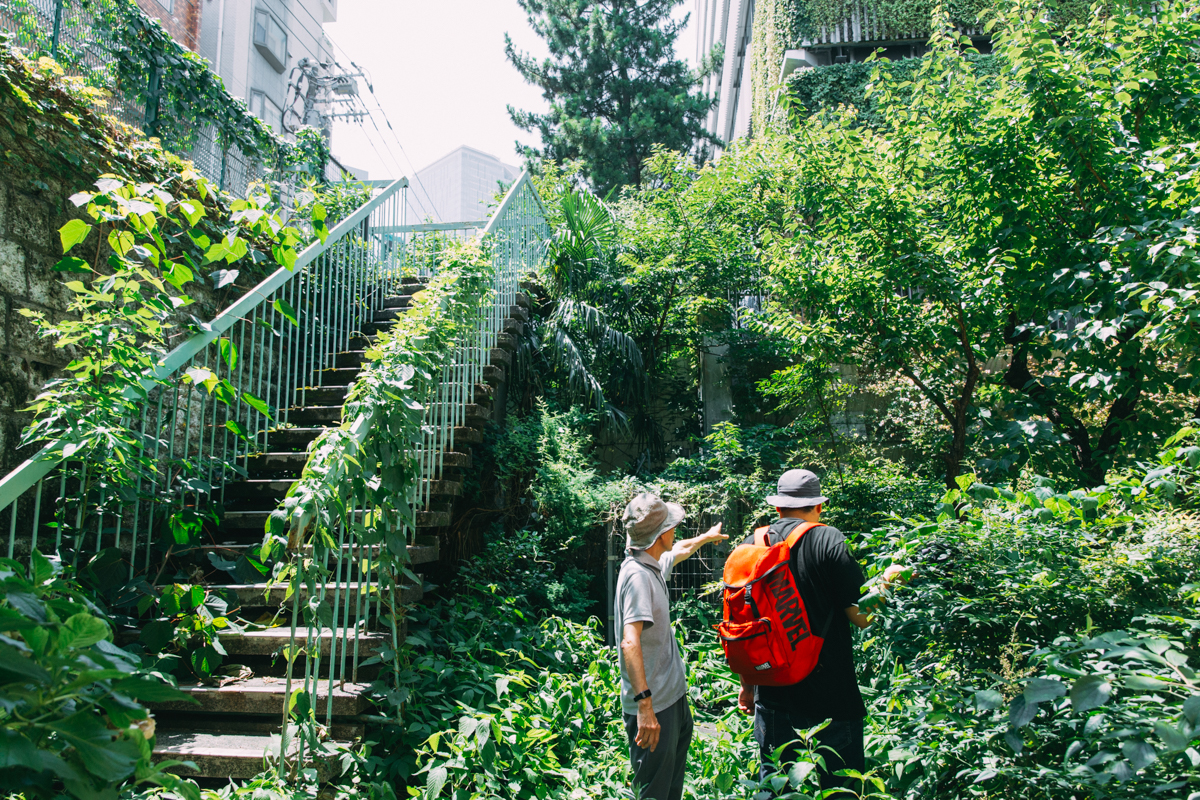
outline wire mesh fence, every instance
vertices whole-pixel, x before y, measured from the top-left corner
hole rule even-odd
[[[731,537],[726,541],[702,547],[686,560],[675,565],[667,584],[670,605],[674,610],[682,601],[691,600],[709,604],[719,611],[721,604],[721,594],[713,584],[721,581],[726,558],[732,549],[742,539],[741,528],[744,521],[736,510],[731,509],[723,515],[705,511],[693,517],[687,517],[675,530],[675,541],[701,535],[719,522],[723,524],[722,532]],[[614,606],[616,598],[616,583],[621,565],[627,555],[625,535],[620,522],[616,521],[608,526],[607,616],[606,620],[607,642],[611,646],[619,640],[619,633],[614,628]]]
[[[168,41],[176,56],[190,52],[173,42],[130,0],[0,0],[0,27],[14,44],[32,58],[51,57],[68,75],[104,92],[102,112],[151,136],[158,136],[166,149],[193,163],[197,171],[231,194],[244,197],[252,183],[264,178],[278,156],[278,151],[264,156],[238,137],[223,132],[222,120],[237,120],[242,131],[251,129],[241,118],[249,112],[245,105],[221,90],[207,92],[207,102],[191,101],[178,88],[185,85],[220,85],[219,78],[197,81],[196,73],[204,63],[195,58],[162,59],[152,43]],[[128,32],[133,28],[156,31],[159,35],[139,39]],[[280,152],[285,145],[279,140],[275,149]],[[264,131],[252,134],[265,140]]]

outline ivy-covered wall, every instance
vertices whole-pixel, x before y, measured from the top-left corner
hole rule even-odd
[[[832,65],[794,72],[788,79],[787,90],[797,114],[815,113],[823,109],[834,109],[842,105],[854,107],[865,124],[874,124],[880,121],[876,100],[865,97],[865,88],[877,63],[856,62]],[[923,61],[919,57],[894,61],[890,67],[899,82],[910,81]],[[998,75],[1000,64],[994,55],[967,54],[966,59],[973,63],[977,74]]]
[[[62,77],[56,65],[48,60],[33,63],[0,41],[0,475],[7,472],[31,453],[17,451],[16,443],[30,416],[22,413],[52,375],[72,358],[39,338],[32,324],[18,312],[22,309],[44,311],[49,319],[60,319],[67,313],[70,293],[64,286],[64,273],[53,270],[63,255],[58,230],[70,219],[81,216],[68,197],[91,186],[104,173],[119,174],[137,180],[165,182],[173,186],[187,182],[188,165],[131,129],[95,112],[90,91],[76,81]],[[237,287],[220,290],[222,297],[196,282],[189,286],[189,295],[198,302],[187,310],[202,318],[209,318]]]
[[[848,18],[852,8],[861,8],[886,31],[884,39],[909,40],[928,36],[931,30],[930,20],[939,4],[955,24],[964,29],[978,26],[981,14],[994,3],[989,0],[756,0],[753,36],[753,58],[751,79],[753,95],[752,115],[754,131],[764,131],[777,96],[777,84],[783,56],[786,50],[800,47],[807,41],[816,41],[821,30]]]

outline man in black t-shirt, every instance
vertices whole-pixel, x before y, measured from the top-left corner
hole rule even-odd
[[[825,639],[816,667],[803,681],[787,686],[750,686],[743,682],[739,696],[739,709],[755,715],[754,732],[760,751],[760,774],[764,778],[773,771],[771,756],[778,747],[798,740],[803,732],[828,720],[829,724],[814,737],[813,748],[830,748],[820,752],[828,768],[820,773],[822,789],[844,787],[846,778],[832,774],[841,769],[865,770],[863,737],[865,708],[856,680],[850,623],[864,629],[871,620],[857,607],[866,575],[847,549],[845,537],[835,528],[821,524],[804,534],[792,551],[791,566],[813,630],[822,633]],[[781,542],[798,523],[818,522],[827,498],[822,495],[818,476],[807,470],[789,470],[779,480],[776,495],[767,498],[781,518],[770,526],[770,543]],[[904,569],[900,566],[891,566],[881,580],[886,586]],[[784,751],[783,763],[794,761],[797,744]]]

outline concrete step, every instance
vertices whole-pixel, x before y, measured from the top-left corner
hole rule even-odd
[[[476,404],[490,407],[494,396],[494,391],[493,387],[485,383],[480,383],[474,385],[474,394],[473,399]]]
[[[223,557],[231,560],[238,557],[248,550],[261,544],[261,533],[257,541],[248,542],[229,541],[203,545],[197,549],[206,552],[215,552]],[[428,542],[423,541],[407,547],[408,558],[411,565],[435,562],[439,560],[439,547],[435,539]],[[352,552],[357,555],[361,549],[357,547],[352,549],[347,547],[342,550],[347,553]],[[311,545],[306,545],[303,549],[306,554],[311,553],[312,549]],[[373,552],[378,552],[378,545],[365,548]]]
[[[483,432],[477,428],[462,426],[453,427],[454,443],[482,444],[483,439]]]
[[[284,497],[294,481],[290,479],[252,479],[250,480],[228,483],[224,486],[226,502],[244,500],[260,500],[272,502],[272,509],[276,505],[278,500]]]
[[[296,427],[274,430],[269,433],[269,441],[271,446],[283,449],[294,449],[300,451],[305,450],[310,443],[327,430],[327,427],[300,427]]]
[[[522,322],[527,322],[529,319],[529,311],[520,305],[514,305],[509,307],[509,317]]]
[[[506,368],[511,366],[512,358],[512,354],[507,350],[500,347],[490,349],[490,364],[501,366]]]
[[[458,451],[446,451],[442,457],[442,462],[443,468],[468,469],[472,466],[472,457],[470,453]]]
[[[405,294],[403,295],[396,295],[385,298],[382,311],[401,311],[408,308],[411,302],[412,294]],[[377,315],[381,312],[376,312]]]
[[[497,334],[497,346],[510,352],[514,352],[517,347],[517,339],[509,333],[501,333]]]
[[[272,508],[233,510],[226,511],[217,535],[219,541],[222,536],[229,537],[230,543],[241,543],[249,541],[260,541],[265,534],[267,518],[276,509]],[[417,511],[415,515],[416,527],[421,528],[438,527],[449,524],[449,513],[441,511]],[[361,519],[362,511],[354,514],[356,520]],[[481,436],[478,431],[471,431],[477,435]]]
[[[310,385],[317,386],[349,386],[357,379],[361,371],[361,366],[339,366],[335,362],[335,366],[315,371]]]
[[[287,411],[287,422],[294,425],[305,427],[323,426],[328,427],[335,427],[341,423],[343,412],[343,405],[313,405]]]
[[[430,486],[430,494],[434,496],[450,496],[454,497],[461,496],[463,485],[461,481],[441,480],[433,480]]]
[[[247,460],[247,468],[250,475],[263,474],[273,474],[286,473],[298,477],[307,460],[307,454],[302,452],[268,452],[252,455]]]
[[[336,355],[336,365],[339,367],[351,367],[355,366],[360,367],[369,362],[365,355],[366,350],[350,350],[341,352]]]
[[[287,599],[288,584],[277,584],[259,583],[249,584],[208,585],[211,590],[234,594],[242,607],[280,607]],[[378,585],[374,583],[362,584],[356,581],[346,583],[327,583],[319,585],[318,589],[324,591],[331,603],[336,592],[340,602],[344,603],[349,592],[351,605],[357,603],[361,586],[367,587],[368,595],[373,597],[372,589]],[[402,585],[399,600],[403,605],[419,602],[423,596],[423,586],[409,583]],[[309,594],[306,584],[297,589],[302,602],[308,598]]]
[[[200,777],[230,779],[251,779],[263,771],[265,757],[269,755],[275,762],[279,759],[280,737],[276,734],[260,734],[161,730],[156,733],[153,755],[154,761],[175,760],[194,762],[198,771],[180,767],[170,770],[185,777]],[[320,780],[327,780],[335,773],[336,759],[334,753],[337,743],[328,742],[321,745],[327,752],[313,760]],[[299,741],[294,737],[288,755],[295,755],[299,746]]]
[[[350,385],[331,385],[306,387],[298,391],[296,408],[300,408],[317,405],[342,405]]]
[[[532,301],[529,295],[518,291],[515,296],[515,300],[516,304],[526,309],[532,309]]]
[[[502,330],[506,333],[516,337],[520,337],[524,329],[524,322],[510,317],[504,320]]]
[[[493,386],[503,383],[505,380],[505,371],[502,366],[490,365],[485,365],[482,371],[483,377],[485,381]]]
[[[232,656],[272,656],[291,641],[291,629],[289,625],[264,630],[221,633],[219,639],[227,653]],[[330,654],[332,644],[336,638],[339,655],[344,645],[348,647],[347,653],[352,656],[356,647],[360,659],[366,659],[391,646],[391,635],[360,630],[356,632],[352,627],[348,632],[339,631],[337,637],[330,628],[324,628],[316,636],[320,655],[325,658]],[[308,642],[309,628],[299,625],[296,630],[297,642]],[[340,605],[346,602],[344,595],[340,598]],[[334,598],[331,592],[328,599],[332,603]],[[343,604],[338,613],[345,613]],[[354,597],[350,599],[352,610]]]
[[[179,690],[197,701],[199,706],[184,701],[147,704],[156,714],[165,711],[197,711],[234,714],[281,714],[288,697],[286,679],[252,678],[218,687],[196,684],[179,685]],[[364,713],[371,705],[368,698],[369,684],[335,684],[333,694],[333,715],[348,716]],[[324,712],[329,696],[329,684],[328,679],[317,681],[316,706]],[[294,677],[292,684],[293,691],[303,682]]]

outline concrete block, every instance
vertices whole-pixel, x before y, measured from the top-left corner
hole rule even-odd
[[[16,243],[8,240],[0,239],[0,291],[10,295],[21,296],[28,296],[28,283],[26,267],[26,255],[24,249]]]
[[[30,195],[14,191],[7,219],[7,228],[9,235],[39,250],[53,251],[57,243],[51,240],[51,234],[48,209],[45,203]]]
[[[59,367],[65,366],[72,358],[71,353],[55,347],[52,339],[44,339],[40,337],[38,330],[29,319],[16,312],[22,304],[15,304],[8,316],[6,350],[11,354],[22,356],[32,362]],[[64,316],[52,311],[46,313],[46,318],[52,321],[60,319]]]
[[[33,254],[27,259],[26,266],[28,285],[26,296],[36,304],[60,313],[67,313],[73,293],[65,287],[66,280],[78,280],[81,276],[53,271],[53,265],[59,260],[45,255]]]

